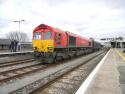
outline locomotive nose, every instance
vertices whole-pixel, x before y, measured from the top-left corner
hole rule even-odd
[[[52,40],[33,40],[33,47],[35,51],[42,52],[53,52],[54,48],[54,41]]]

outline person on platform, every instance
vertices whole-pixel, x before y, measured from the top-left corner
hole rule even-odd
[[[13,51],[14,53],[14,41],[12,39],[10,47],[12,53]]]
[[[19,41],[18,46],[18,51],[22,50],[21,49],[21,43]]]
[[[14,52],[18,51],[17,50],[18,41],[16,40],[14,40]]]

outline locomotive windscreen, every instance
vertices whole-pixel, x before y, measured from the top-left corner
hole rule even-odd
[[[76,38],[71,36],[69,36],[69,46],[75,46],[76,44]]]
[[[52,32],[44,32],[44,40],[46,40],[51,39],[52,35]]]
[[[36,40],[40,40],[41,38],[41,33],[39,32],[34,32],[34,36],[33,39]]]

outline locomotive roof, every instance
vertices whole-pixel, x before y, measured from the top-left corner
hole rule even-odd
[[[69,34],[70,36],[79,37],[88,41],[92,41],[88,39],[81,36],[68,31],[64,31],[58,28],[55,28],[45,24],[41,24],[35,28],[34,31],[36,31],[42,29],[47,29],[51,30],[55,32],[60,32],[64,33],[65,32]]]
[[[81,38],[88,41],[92,41],[91,40],[81,36],[77,34],[71,33],[73,32],[66,31],[69,35]]]
[[[52,29],[52,27],[44,24],[40,24],[40,25],[36,27],[33,31],[36,31],[42,29],[47,29],[45,28],[49,29]]]
[[[66,32],[62,30],[61,29],[52,27],[45,24],[41,24],[35,28],[34,31],[36,31],[42,29],[47,29],[51,30],[55,32]]]

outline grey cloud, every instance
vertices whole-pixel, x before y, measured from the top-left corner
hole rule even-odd
[[[113,8],[125,8],[125,0],[105,0],[105,1],[107,4],[108,5],[112,7]]]
[[[116,37],[122,36],[120,37],[125,37],[124,29],[123,29],[121,30],[117,31],[119,30],[116,31],[116,30],[106,33],[104,32],[99,34],[95,34],[94,32],[91,34],[85,35],[88,37],[99,38],[97,39],[101,38],[100,39],[103,37],[104,38],[109,38],[113,37],[111,38]]]
[[[0,5],[2,5],[8,0],[0,0]]]
[[[44,1],[49,5],[51,6],[55,6],[66,3],[68,1],[72,1],[70,0],[41,0]]]
[[[85,4],[89,4],[87,5],[92,4],[105,5],[109,6],[107,7],[116,8],[125,8],[125,0],[71,0],[69,1],[74,2],[78,4],[84,5]],[[62,0],[62,1],[63,1],[64,0]]]
[[[0,18],[0,28],[4,28],[9,26],[9,23],[10,25],[13,21],[14,20],[3,19],[5,18]]]
[[[89,0],[89,2],[92,1],[90,2],[95,3],[107,5],[107,7],[116,8],[121,8],[119,9],[124,8],[125,8],[125,0]]]

